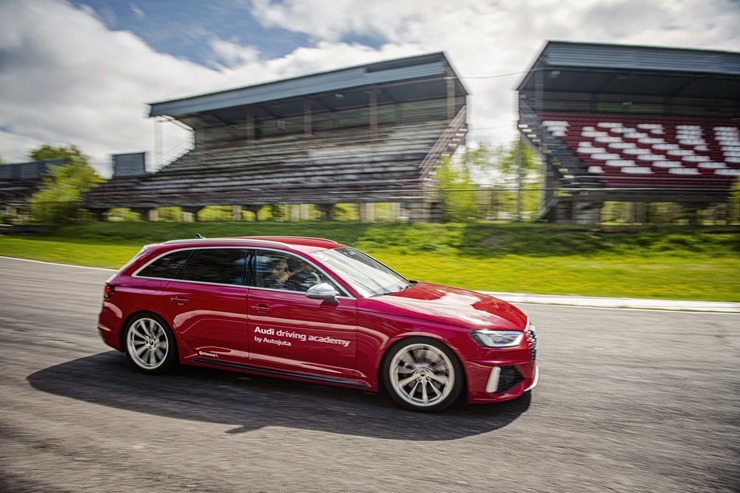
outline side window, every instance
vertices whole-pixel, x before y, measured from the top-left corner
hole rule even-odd
[[[181,250],[167,254],[151,263],[136,274],[139,277],[163,278],[170,279],[176,278],[180,270],[192,253],[192,250]]]
[[[281,252],[265,251],[257,250],[255,256],[255,262],[254,285],[260,287],[279,289],[286,289],[284,285],[289,276],[288,259],[291,255]]]
[[[258,287],[304,292],[314,285],[327,282],[340,291],[331,280],[310,263],[297,256],[282,252],[258,250],[255,253],[255,266],[254,285]]]
[[[181,279],[195,281],[213,283],[240,285],[244,284],[246,268],[246,250],[233,248],[198,249],[184,268],[180,277]]]

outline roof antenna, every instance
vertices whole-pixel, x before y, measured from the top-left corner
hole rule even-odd
[[[199,233],[196,233],[196,239],[204,239],[206,238]]]

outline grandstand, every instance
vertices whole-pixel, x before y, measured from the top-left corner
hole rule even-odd
[[[229,205],[255,212],[265,205],[280,204],[296,205],[314,204],[330,218],[335,205],[341,203],[361,204],[363,219],[372,220],[372,203],[398,203],[412,220],[435,220],[438,208],[433,185],[433,170],[441,157],[452,154],[464,141],[467,130],[466,90],[443,52],[370,64],[203,95],[151,104],[150,117],[173,119],[193,130],[193,148],[155,172],[146,172],[146,165],[114,164],[113,178],[85,196],[85,207],[99,214],[116,207],[130,208],[147,217],[160,206],[178,206],[191,214],[208,205]]]
[[[540,214],[543,219],[555,222],[598,223],[604,202],[630,202],[638,213],[637,221],[645,221],[646,204],[657,202],[678,203],[693,211],[709,205],[726,202],[733,183],[740,175],[740,53],[651,47],[551,41],[547,43],[518,87],[519,131],[542,157],[545,164],[546,192]]]
[[[19,163],[5,164],[0,165],[0,205],[2,212],[13,215],[28,213],[28,201],[42,186],[44,177],[48,174],[53,167],[61,166],[67,163],[67,159],[59,158]]]

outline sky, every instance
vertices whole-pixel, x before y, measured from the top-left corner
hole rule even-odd
[[[740,51],[740,0],[69,0],[0,0],[0,159],[7,163],[29,161],[29,153],[43,144],[79,146],[102,176],[111,176],[111,154],[147,151],[148,169],[155,170],[188,146],[189,134],[175,124],[148,118],[148,104],[400,57],[444,51],[471,94],[468,101],[469,144],[507,145],[516,137],[515,87],[549,40],[627,44]]]

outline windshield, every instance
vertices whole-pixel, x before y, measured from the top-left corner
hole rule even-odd
[[[365,254],[352,248],[342,248],[315,252],[313,256],[335,271],[347,282],[364,297],[371,297],[400,291],[408,287],[412,284],[397,273]]]

